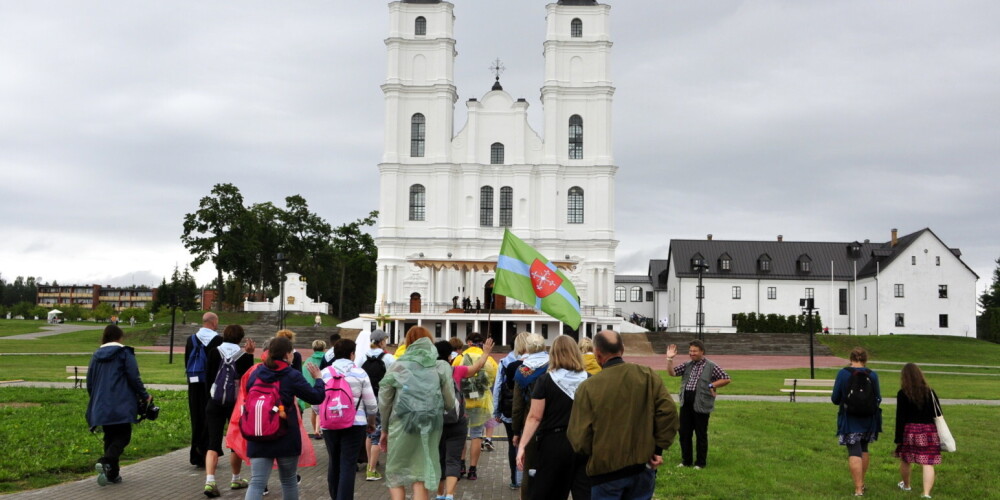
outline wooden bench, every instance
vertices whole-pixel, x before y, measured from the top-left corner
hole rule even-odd
[[[74,374],[69,376],[66,378],[74,381],[74,388],[83,388],[86,380],[86,376],[88,371],[89,366],[66,366],[66,372]]]
[[[791,388],[783,388],[779,391],[786,392],[790,394],[790,402],[795,402],[797,393],[819,393],[832,394],[832,390],[835,382],[833,379],[811,379],[793,378],[791,379],[784,379],[784,386],[791,386]],[[820,387],[825,389],[803,389],[799,387]]]

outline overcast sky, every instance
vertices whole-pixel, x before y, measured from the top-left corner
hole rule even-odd
[[[840,1],[608,0],[612,7],[615,157],[617,166],[618,274],[645,274],[649,258],[665,258],[670,238],[773,239],[816,241],[888,240],[892,227],[905,234],[929,227],[980,275],[979,290],[989,283],[1000,248],[1000,1]],[[182,219],[217,182],[237,184],[249,205],[300,193],[315,211],[337,226],[377,209],[378,164],[382,152],[387,1],[340,1],[144,2],[124,1],[32,0],[0,3],[0,275],[9,281],[22,274],[67,283],[154,283],[191,259],[179,241]],[[507,68],[501,80],[507,92],[529,100],[531,124],[540,133],[545,1],[456,0],[456,132],[465,124],[465,100],[485,94],[492,84],[489,63],[498,56]],[[211,269],[202,268],[199,281],[211,279]]]

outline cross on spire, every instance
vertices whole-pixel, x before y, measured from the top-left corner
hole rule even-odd
[[[489,69],[495,76],[495,82],[491,90],[503,90],[499,82],[500,75],[505,71],[505,67],[500,59],[496,58],[491,64]]]

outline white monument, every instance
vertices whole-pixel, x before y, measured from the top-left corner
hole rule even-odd
[[[307,282],[299,273],[286,273],[284,282],[283,293],[271,300],[263,302],[244,301],[244,312],[280,312],[282,300],[284,302],[284,310],[288,312],[328,313],[328,304],[324,302],[317,302],[306,295]]]

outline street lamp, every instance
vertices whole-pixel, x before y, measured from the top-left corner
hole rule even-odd
[[[814,354],[814,338],[813,317],[813,313],[816,309],[814,306],[814,298],[804,298],[800,300],[800,305],[807,314],[807,327],[809,335],[810,374],[811,379],[815,379]]]
[[[704,323],[703,300],[704,296],[703,279],[703,273],[708,270],[709,266],[701,256],[692,260],[692,270],[698,272],[698,284],[697,288],[698,308],[696,322],[699,341],[704,341],[703,329]]]
[[[285,302],[284,295],[284,275],[283,271],[284,265],[288,260],[283,253],[278,253],[275,258],[275,262],[279,268],[279,287],[280,291],[279,296],[279,330],[284,329],[284,306]]]

